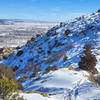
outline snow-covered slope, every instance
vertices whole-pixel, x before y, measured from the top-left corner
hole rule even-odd
[[[52,97],[44,97],[41,95],[36,93],[32,94],[34,93],[29,94],[25,93],[21,93],[20,96],[24,96],[22,97],[26,100],[34,100],[32,99],[37,100],[58,100],[56,98]]]
[[[25,83],[23,84],[26,88],[26,90],[32,90],[33,87],[34,90],[38,90],[41,91],[41,87],[42,88],[42,92],[44,88],[44,92],[48,92],[49,90],[49,88],[51,88],[55,90],[58,88],[64,89],[65,88],[72,89],[75,85],[76,83],[81,81],[81,83],[82,83],[87,80],[88,73],[84,72],[85,71],[80,71],[70,70],[67,68],[62,68],[56,71],[51,71],[50,73],[46,74],[45,74],[40,78],[42,79],[39,79],[36,81],[31,80],[31,79]],[[26,84],[29,83],[31,84]]]
[[[90,80],[89,82],[87,75],[88,77],[88,73],[84,71],[80,71],[70,70],[66,68],[61,68],[63,69],[60,69],[56,71],[52,71],[47,74],[43,75],[40,80],[34,81],[30,80],[30,81],[24,84],[27,88],[28,87],[27,90],[31,90],[33,89],[39,91],[46,92],[50,95],[49,99],[48,97],[43,97],[38,94],[22,94],[26,99],[27,97],[27,100],[35,99],[38,98],[38,100],[50,100],[48,99],[53,100],[100,100],[100,95],[99,97],[100,89],[96,84],[93,84]],[[27,84],[28,83],[29,83],[31,84]],[[30,97],[28,96],[31,95]],[[28,86],[26,85],[30,85]]]
[[[92,50],[93,52],[96,56],[98,61],[97,62],[97,66],[96,66],[100,71],[100,66],[99,68],[100,62],[100,44],[99,46],[100,40],[100,13],[95,13],[87,16],[83,16],[79,18],[74,19],[72,22],[61,24],[63,25],[56,26],[50,30],[43,36],[38,38],[34,41],[21,47],[20,49],[9,56],[8,59],[1,62],[2,63],[9,66],[15,66],[17,67],[16,74],[18,80],[21,80],[25,90],[34,90],[45,91],[51,94],[53,93],[57,95],[57,91],[61,93],[59,94],[63,94],[64,90],[73,95],[75,89],[75,92],[78,88],[80,90],[80,94],[79,100],[82,100],[83,97],[81,93],[85,94],[87,90],[94,93],[96,91],[96,93],[89,97],[90,98],[95,97],[98,93],[98,89],[96,90],[96,86],[92,85],[92,83],[88,81],[86,77],[87,73],[85,73],[82,71],[70,71],[66,69],[59,69],[59,67],[72,66],[75,70],[78,66],[78,62],[80,61],[80,55],[82,55],[84,45],[89,44],[91,44],[93,48]],[[50,66],[57,66],[58,70],[54,72],[54,71],[47,74],[44,74],[46,70],[44,70]],[[40,70],[39,74],[38,72],[35,77],[31,77],[34,72],[34,71],[37,68],[41,69]],[[80,83],[78,87],[74,87],[74,83]],[[66,29],[68,33],[69,29],[70,30],[70,34],[66,34]],[[93,99],[87,99],[88,97],[87,98],[83,100],[91,100]],[[95,91],[94,90],[95,87]]]

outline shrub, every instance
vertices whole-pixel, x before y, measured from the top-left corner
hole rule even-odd
[[[36,34],[36,37],[40,37],[42,35],[40,34]]]
[[[55,40],[54,48],[55,47],[56,47],[64,45],[65,44],[61,43],[57,40]]]
[[[88,77],[87,75],[88,79],[89,80],[92,82],[95,82],[93,73],[89,72],[89,73]]]
[[[7,59],[8,55],[3,55],[3,59]]]
[[[19,67],[17,66],[13,66],[12,69],[15,73],[16,69],[17,71]]]
[[[89,28],[87,29],[91,29],[95,27],[92,25],[87,27]]]
[[[29,62],[31,62],[35,59],[33,58],[28,59]]]
[[[19,56],[20,56],[24,53],[21,49],[20,51],[18,51],[16,55]]]
[[[62,27],[63,26],[63,22],[60,22],[60,27]]]
[[[94,75],[94,79],[97,84],[100,85],[100,74],[99,74],[95,76]]]
[[[22,85],[19,81],[16,81],[18,85],[18,90],[23,90],[23,86]]]
[[[3,48],[0,48],[0,54],[4,53],[3,52]]]
[[[98,11],[97,9],[97,13],[100,13],[100,8]]]
[[[41,49],[42,50],[38,50],[38,53],[43,53],[45,51]]]
[[[89,80],[99,85],[100,85],[100,74],[97,74],[95,75],[90,72],[88,78]]]
[[[39,67],[35,67],[34,71],[36,72],[34,73],[38,73],[40,70],[40,68]]]
[[[65,62],[68,58],[65,54],[63,59]]]
[[[60,27],[65,26],[65,23],[64,22],[60,22]]]
[[[67,35],[71,34],[71,30],[67,29],[65,32],[65,35],[69,36]]]
[[[35,77],[38,72],[40,72],[40,68],[36,67],[35,66],[34,71],[30,77],[30,78]]]
[[[33,90],[31,91],[26,91],[26,93],[36,93],[41,95],[45,97],[49,97],[49,94],[46,92],[42,92]]]
[[[36,40],[35,37],[32,37],[31,39],[27,41],[27,44],[32,42]]]
[[[57,66],[53,65],[55,66],[48,66],[46,69],[46,73],[50,72],[52,69],[53,71],[58,69]]]
[[[49,50],[46,52],[49,54],[51,54],[51,51]]]
[[[12,94],[10,98],[12,98],[9,100],[25,100],[23,97],[22,95],[22,97],[18,95],[20,94],[17,93],[13,93],[15,94]],[[9,98],[8,96],[7,98]],[[7,99],[6,98],[6,100],[7,100]]]
[[[18,45],[16,48],[17,50],[21,48],[19,47]]]
[[[95,55],[92,54],[91,49],[91,45],[85,45],[84,49],[84,53],[85,55],[80,57],[81,59],[81,61],[79,63],[79,68],[83,69],[84,70],[88,71],[94,74],[98,72],[97,71],[95,67],[96,65],[97,60],[96,59]]]
[[[12,69],[12,68],[2,65],[0,65],[0,77],[1,79],[2,75],[4,75],[9,79],[15,80],[15,78],[16,80],[15,75]]]
[[[0,81],[0,95],[2,99],[3,97],[3,100],[9,100],[4,98],[6,98],[6,97],[16,91],[18,87],[18,84],[17,83],[13,81],[8,79],[7,77],[3,76],[2,75],[2,79]]]
[[[22,83],[23,81],[24,83],[27,77],[25,76],[21,76],[18,80],[18,82]]]
[[[22,58],[21,60],[20,58],[20,62],[23,62]]]
[[[73,70],[75,69],[71,66],[67,66],[68,70]]]
[[[35,41],[35,38],[33,37],[32,36],[31,41]]]
[[[2,75],[3,75],[9,79],[10,80],[12,80],[18,84],[18,89],[23,90],[23,88],[21,84],[22,83],[20,83],[17,81],[16,80],[15,73],[14,75],[13,69],[14,71],[19,68],[16,66],[12,68],[2,65],[0,65],[0,79],[2,79]]]

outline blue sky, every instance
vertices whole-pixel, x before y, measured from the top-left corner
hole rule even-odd
[[[17,19],[28,19],[44,21],[64,21],[74,18],[78,16],[83,15],[94,12],[98,9],[100,8],[100,0],[0,0],[0,18],[6,19],[4,18]]]

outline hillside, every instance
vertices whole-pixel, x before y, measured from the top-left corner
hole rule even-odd
[[[87,16],[83,16],[75,19],[71,22],[68,22],[62,23],[58,26],[56,26],[49,30],[46,34],[41,37],[39,37],[34,41],[23,46],[18,50],[10,55],[6,60],[0,62],[8,66],[13,67],[15,66],[16,68],[15,72],[17,77],[16,76],[17,80],[21,81],[24,87],[24,90],[36,90],[49,93],[51,95],[56,95],[57,100],[61,100],[63,96],[63,98],[73,98],[72,100],[77,97],[78,95],[77,100],[95,100],[95,98],[99,100],[100,98],[99,94],[100,92],[100,88],[87,79],[88,73],[84,71],[75,71],[78,67],[78,62],[80,61],[80,57],[83,53],[83,47],[87,44],[93,45],[92,46],[92,51],[95,56],[96,54],[97,62],[96,68],[100,71],[100,44],[99,46],[100,40],[100,13],[96,12]],[[53,71],[48,71],[51,67],[49,66],[52,66]],[[68,65],[68,68],[71,67],[71,71],[66,68]],[[63,95],[66,94],[65,96]],[[86,95],[85,97],[83,96]],[[72,99],[67,99],[70,100]]]

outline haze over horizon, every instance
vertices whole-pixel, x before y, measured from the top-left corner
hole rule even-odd
[[[25,19],[44,21],[64,21],[69,20],[82,15],[86,15],[86,14],[94,12],[99,9],[99,7],[100,1],[98,0],[92,1],[94,0],[62,0],[64,1],[58,0],[3,0],[1,1],[0,2],[0,10],[1,14],[0,15],[0,19]]]

